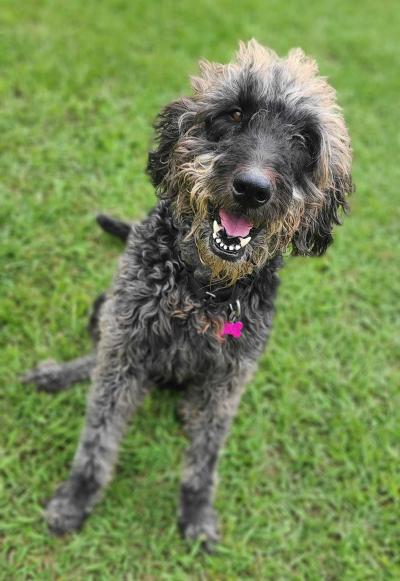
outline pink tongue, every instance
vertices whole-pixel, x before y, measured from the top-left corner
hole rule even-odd
[[[228,212],[224,209],[220,209],[219,213],[221,221],[221,223],[225,230],[228,236],[233,237],[246,237],[249,233],[253,225],[246,219],[242,217],[234,215]]]

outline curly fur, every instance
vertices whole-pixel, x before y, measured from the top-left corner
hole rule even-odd
[[[170,384],[183,388],[182,416],[190,442],[185,458],[178,519],[185,538],[202,538],[208,548],[217,540],[217,526],[212,501],[218,455],[243,392],[270,335],[282,253],[291,249],[295,255],[322,255],[332,240],[332,228],[339,223],[340,209],[347,209],[346,196],[351,190],[349,137],[334,92],[326,80],[318,75],[316,63],[297,48],[284,59],[254,41],[241,45],[233,63],[225,65],[202,61],[200,76],[192,79],[193,95],[171,103],[161,113],[156,124],[156,146],[149,155],[148,170],[160,200],[145,221],[131,226],[103,216],[97,219],[103,228],[128,242],[112,290],[96,302],[89,326],[97,347],[93,355],[68,364],[41,366],[27,377],[41,388],[55,391],[83,378],[94,368],[86,421],[68,480],[59,487],[45,512],[51,531],[60,534],[79,528],[110,480],[119,444],[129,418],[148,392],[156,386]],[[213,246],[213,221],[222,209],[247,218],[252,226],[251,241],[232,259],[225,259]],[[233,194],[232,178],[240,170],[256,167],[271,183],[271,198],[261,207],[240,209]],[[221,331],[232,311],[228,304],[239,300],[244,331],[240,339],[222,336]],[[240,106],[240,119],[235,121],[229,111]]]

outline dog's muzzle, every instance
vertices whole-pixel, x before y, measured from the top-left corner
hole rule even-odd
[[[213,230],[210,242],[210,247],[215,254],[225,260],[232,261],[236,261],[243,255],[245,247],[249,244],[252,238],[251,232],[253,228],[253,224],[245,217],[233,214],[222,208],[219,211],[218,219],[214,219],[213,224]]]

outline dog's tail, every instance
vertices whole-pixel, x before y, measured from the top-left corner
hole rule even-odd
[[[128,223],[109,216],[104,214],[99,214],[96,216],[96,220],[100,227],[106,232],[121,239],[122,241],[126,242],[128,237],[131,230],[131,225]]]

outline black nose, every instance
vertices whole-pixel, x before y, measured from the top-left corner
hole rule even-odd
[[[236,201],[244,207],[251,208],[256,208],[262,206],[269,200],[271,193],[271,183],[260,171],[249,170],[238,173],[233,180],[233,194]]]

